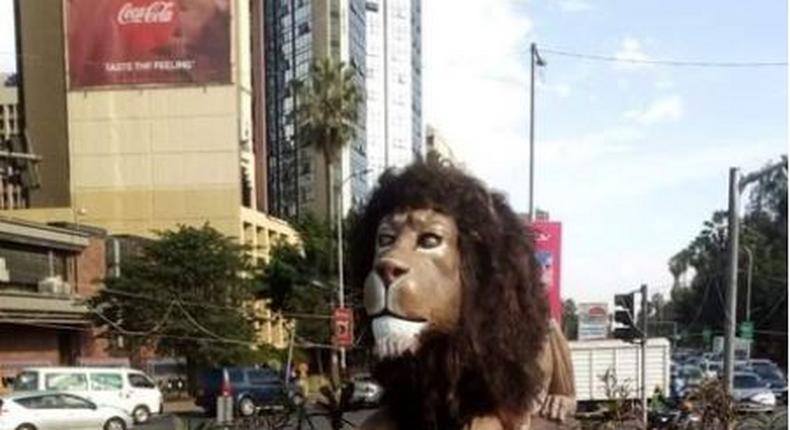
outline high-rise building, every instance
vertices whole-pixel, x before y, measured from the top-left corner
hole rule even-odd
[[[20,123],[20,114],[18,102],[17,86],[15,82],[16,78],[14,75],[0,73],[0,141],[9,139],[13,136],[19,135]]]
[[[425,149],[426,149],[426,158],[435,157],[442,161],[447,161],[457,166],[459,162],[450,145],[444,137],[436,128],[429,124],[426,127]]]
[[[269,192],[271,212],[280,217],[298,216],[308,212],[327,218],[334,205],[335,193],[332,189],[333,201],[328,201],[325,189],[325,164],[319,148],[298,144],[300,137],[293,113],[300,103],[293,85],[307,80],[313,62],[327,57],[345,63],[354,70],[355,82],[363,92],[365,87],[365,0],[274,0],[265,2],[266,114],[267,119]],[[334,184],[342,184],[343,206],[347,208],[364,198],[367,188],[363,173],[367,168],[365,121],[365,106],[363,102],[358,120],[356,137],[342,152],[340,159],[333,167]]]
[[[373,184],[381,173],[388,167],[403,167],[423,154],[422,93],[422,57],[421,0],[367,0],[366,5],[367,33],[367,61],[366,65],[368,161],[371,172],[368,176],[369,184]]]
[[[265,117],[263,108],[263,2],[252,0],[169,1],[87,0],[16,0],[19,88],[24,117],[25,136],[40,157],[40,187],[30,194],[30,209],[15,211],[10,215],[35,221],[68,221],[101,227],[112,233],[151,237],[154,230],[170,229],[179,224],[201,225],[207,222],[221,232],[254,247],[256,256],[265,257],[271,244],[277,239],[296,235],[285,222],[267,214]]]

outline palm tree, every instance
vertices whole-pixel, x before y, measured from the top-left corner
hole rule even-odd
[[[299,83],[297,90],[297,126],[300,145],[311,146],[321,152],[325,163],[326,207],[330,220],[333,212],[332,198],[333,182],[332,168],[334,163],[338,161],[343,147],[356,136],[360,106],[363,100],[363,95],[360,88],[354,81],[354,70],[341,63],[325,58],[314,63],[305,82]]]

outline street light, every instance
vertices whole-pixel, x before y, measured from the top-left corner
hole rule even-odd
[[[530,102],[530,118],[529,153],[530,164],[529,171],[529,221],[531,222],[535,220],[534,205],[534,131],[535,75],[535,66],[541,67],[546,66],[546,62],[540,57],[536,44],[532,42],[531,47]]]
[[[336,217],[337,219],[337,242],[338,264],[338,299],[340,309],[345,307],[344,279],[343,262],[344,258],[343,247],[343,198],[342,193],[343,187],[348,181],[361,175],[365,175],[373,169],[368,168],[353,173],[347,177],[343,179],[337,187],[337,194],[338,202],[337,206],[338,210]],[[342,372],[345,372],[346,366],[346,360],[345,347],[340,346],[340,367]]]
[[[771,173],[775,170],[788,167],[786,159],[781,162],[771,165],[742,177],[739,168],[731,167],[729,173],[728,236],[728,269],[726,274],[727,288],[725,315],[725,321],[724,382],[727,393],[732,393],[733,387],[734,361],[734,348],[737,312],[737,280],[740,220],[739,222],[740,202],[740,195],[747,185]]]

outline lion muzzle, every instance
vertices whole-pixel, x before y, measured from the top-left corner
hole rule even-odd
[[[419,335],[426,326],[428,322],[411,321],[388,315],[376,317],[372,321],[372,329],[375,342],[375,352],[377,356],[381,358],[396,357],[402,355],[408,351],[415,352],[419,343]]]

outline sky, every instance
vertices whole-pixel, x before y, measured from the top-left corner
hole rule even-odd
[[[516,211],[528,212],[530,42],[535,42],[546,64],[536,76],[535,141],[535,204],[563,224],[562,296],[579,302],[598,301],[611,302],[614,293],[631,291],[646,282],[651,292],[668,293],[672,283],[666,262],[694,238],[714,211],[727,208],[728,171],[731,166],[750,172],[787,152],[787,69],[783,67],[762,68],[728,68],[674,67],[584,60],[553,54],[549,50],[631,59],[724,62],[787,62],[787,6],[785,1],[689,0],[424,0],[423,32],[425,121],[438,129],[469,169],[493,187],[505,193]]]
[[[672,281],[666,262],[692,240],[713,212],[727,207],[727,170],[733,165],[749,172],[787,152],[787,68],[694,68],[593,61],[556,55],[549,50],[631,59],[724,62],[787,61],[787,5],[785,1],[699,0],[423,0],[424,121],[439,128],[463,163],[490,186],[505,193],[516,211],[527,212],[528,186],[529,44],[535,41],[547,65],[539,70],[536,87],[535,203],[563,224],[562,295],[578,302],[611,300],[614,293],[632,290],[645,282],[652,292],[668,292]],[[0,71],[13,70],[13,39],[6,34],[0,38]],[[0,0],[0,29],[12,28],[11,0]]]

